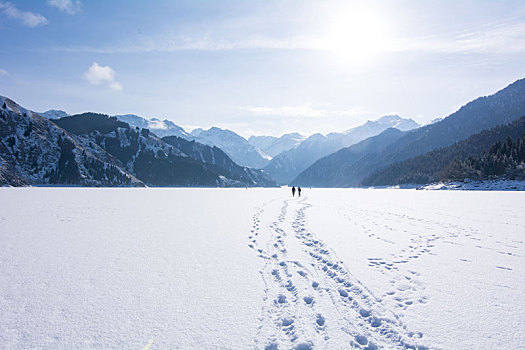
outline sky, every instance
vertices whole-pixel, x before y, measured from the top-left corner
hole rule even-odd
[[[422,123],[448,115],[475,98],[492,94],[525,75],[525,1],[451,1],[253,0],[157,0],[153,1],[121,0],[104,1],[90,0],[0,0],[0,94],[9,97],[25,107],[38,112],[59,108],[71,114],[91,111],[113,115],[133,113],[148,118],[168,119],[188,129],[214,126],[230,129],[246,137],[253,135],[280,135],[290,132],[299,132],[306,135],[345,130],[388,114],[396,114]]]

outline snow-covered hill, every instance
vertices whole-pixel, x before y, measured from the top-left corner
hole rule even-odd
[[[117,119],[127,123],[128,124],[133,127],[136,127],[148,129],[152,132],[159,137],[172,136],[183,137],[181,138],[191,139],[188,133],[181,127],[168,120],[162,120],[155,118],[150,119],[146,119],[136,115],[132,114],[127,114],[125,115],[114,115]]]
[[[7,181],[15,176],[31,184],[66,184],[90,186],[110,185],[114,186],[125,185],[130,187],[144,184],[123,168],[121,163],[97,144],[80,140],[71,135],[52,122],[36,113],[24,108],[8,98],[0,96],[0,156],[7,165],[2,167],[13,175],[8,177],[4,176],[1,184],[20,185],[19,181]]]
[[[69,116],[70,115],[66,112],[62,110],[56,110],[52,109],[45,112],[39,113],[38,114],[48,119],[57,119]]]

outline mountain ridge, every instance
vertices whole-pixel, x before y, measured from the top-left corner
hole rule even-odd
[[[443,173],[446,168],[451,166],[455,162],[463,162],[470,157],[477,157],[498,142],[504,141],[509,137],[514,140],[525,134],[525,117],[523,117],[509,124],[497,126],[493,128],[485,130],[471,136],[465,140],[456,143],[447,147],[434,150],[423,155],[394,164],[378,172],[371,175],[363,180],[363,185],[368,186],[381,186],[411,184],[427,184],[442,181],[457,180],[457,178],[451,179],[446,177]]]
[[[270,162],[264,169],[270,174],[275,181],[282,184],[288,184],[298,176],[302,172],[318,160],[341,149],[355,144],[370,137],[376,136],[385,130],[392,127],[401,127],[407,131],[420,125],[410,119],[402,118],[396,115],[387,115],[375,121],[368,121],[363,124],[339,133],[330,133],[325,136],[319,133],[314,134],[307,138],[295,147],[276,156]]]
[[[461,141],[478,132],[500,125],[510,123],[525,114],[525,79],[520,79],[491,95],[477,98],[467,103],[459,109],[442,120],[411,131],[394,142],[387,148],[378,154],[368,154],[352,164],[339,163],[339,169],[345,168],[345,172],[338,171],[322,179],[318,179],[313,183],[307,184],[312,186],[345,187],[360,186],[363,179],[395,163],[418,156],[438,148],[448,146],[456,142]]]
[[[186,154],[176,147],[165,142],[146,129],[134,128],[116,118],[101,114],[87,113],[50,120],[19,105],[7,97],[0,97],[0,185],[10,185],[17,186],[29,184],[37,185],[52,184],[90,186],[142,186],[146,184],[156,186],[276,186],[263,172],[239,167],[219,149],[209,149],[210,158],[202,159],[202,153],[208,151],[208,146],[200,144],[196,146],[201,152]],[[228,164],[229,170],[214,163],[214,159],[222,159],[223,163]]]

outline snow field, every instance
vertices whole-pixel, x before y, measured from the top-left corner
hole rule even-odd
[[[46,349],[141,349],[153,338],[151,349],[179,348],[183,349],[212,348],[246,349],[252,346],[263,295],[263,284],[257,271],[263,266],[245,244],[254,208],[276,195],[269,192],[259,192],[257,196],[248,196],[245,189],[220,190],[210,189],[99,189],[67,188],[32,188],[18,189],[1,188],[0,196],[0,343],[11,349],[29,348]]]
[[[172,189],[0,188],[0,343],[7,348],[67,349],[74,348],[136,349],[140,348],[229,349],[458,348],[518,348],[525,343],[523,301],[525,294],[525,198],[521,193],[511,192],[321,189],[303,189],[303,198],[291,198],[289,189]]]
[[[523,302],[525,295],[525,198],[521,192],[500,192],[385,190],[319,190],[310,190],[309,199],[311,206],[308,214],[310,229],[314,232],[319,232],[325,243],[334,249],[355,277],[371,290],[384,307],[397,315],[413,337],[421,336],[421,344],[433,348],[516,349],[523,345],[525,340],[521,330],[525,329]]]

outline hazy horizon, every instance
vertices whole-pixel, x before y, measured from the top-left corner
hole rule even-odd
[[[388,114],[395,114],[422,124],[448,115],[475,98],[492,94],[525,75],[525,5],[518,1],[454,1],[436,3],[407,1],[380,2],[376,1],[249,1],[231,0],[218,3],[162,0],[154,2],[49,0],[45,1],[0,1],[0,23],[2,55],[0,62],[0,93],[33,110],[41,112],[51,109],[61,109],[72,114],[89,111],[111,114],[134,114],[147,118],[167,119],[189,130],[214,126],[230,129],[245,137],[252,135],[280,135],[296,131],[304,135],[342,131]]]

